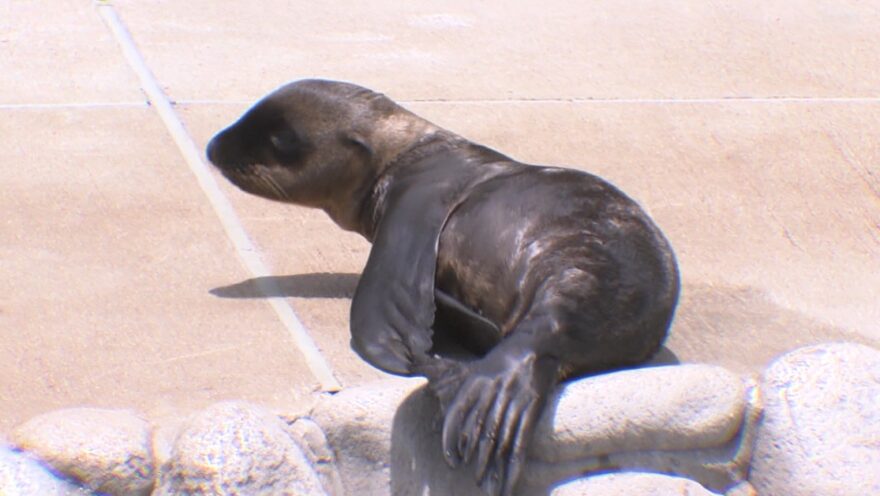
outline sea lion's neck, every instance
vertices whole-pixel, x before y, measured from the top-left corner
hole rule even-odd
[[[396,177],[410,166],[429,156],[442,151],[461,147],[468,144],[467,140],[455,134],[436,127],[432,132],[424,135],[415,142],[411,142],[383,164],[380,172],[362,201],[359,233],[372,242],[385,210],[387,194]]]
[[[378,174],[384,173],[388,168],[393,166],[400,161],[401,157],[420,147],[428,141],[432,141],[437,137],[458,138],[452,133],[448,132],[428,121],[411,113],[405,109],[398,107],[394,113],[379,119],[373,124],[368,141],[372,146],[372,162]]]
[[[400,162],[399,158],[409,152],[422,138],[442,131],[439,127],[392,103],[393,109],[387,109],[381,113],[353,120],[352,125],[343,133],[362,146],[365,153],[354,157],[343,175],[336,175],[333,194],[324,195],[322,204],[312,205],[323,209],[337,225],[346,230],[356,232],[371,241],[374,228],[371,215],[376,186],[381,177]]]

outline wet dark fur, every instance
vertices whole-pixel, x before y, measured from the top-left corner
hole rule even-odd
[[[425,375],[439,398],[444,412],[443,449],[450,466],[474,462],[477,482],[490,494],[511,494],[522,471],[529,439],[553,386],[563,379],[644,362],[658,350],[666,335],[678,297],[679,283],[675,260],[669,244],[645,212],[622,192],[596,176],[575,170],[525,165],[428,123],[376,93],[350,84],[325,81],[301,81],[281,88],[258,103],[236,123],[217,135],[208,146],[208,157],[230,180],[249,192],[277,200],[323,208],[342,227],[359,232],[374,244],[352,303],[352,346],[364,359],[382,370],[403,375]]]

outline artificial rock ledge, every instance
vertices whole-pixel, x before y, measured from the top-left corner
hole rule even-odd
[[[684,365],[623,371],[572,382],[559,390],[538,426],[520,491],[524,495],[547,494],[554,485],[589,472],[625,471],[656,472],[683,475],[721,493],[743,481],[747,473],[750,450],[760,409],[756,388],[746,386],[738,376],[720,367],[704,365]],[[398,495],[431,494],[481,495],[473,481],[471,466],[450,470],[443,461],[437,422],[437,403],[418,380],[394,380],[368,387],[354,388],[323,399],[311,412],[311,418],[325,430],[330,445],[334,447],[340,472],[350,494],[390,494]]]
[[[854,344],[829,344],[796,351],[777,360],[766,372],[759,387],[722,368],[705,365],[683,365],[628,370],[575,381],[559,389],[539,426],[519,493],[561,496],[587,491],[596,496],[626,495],[721,494],[744,496],[754,494],[753,482],[763,496],[809,494],[815,487],[830,490],[827,494],[880,494],[876,474],[880,445],[864,442],[867,436],[876,440],[880,414],[880,351]],[[425,390],[423,380],[395,378],[322,397],[308,415],[280,416],[245,401],[218,403],[189,418],[153,426],[133,412],[90,409],[61,410],[37,417],[12,430],[9,448],[0,447],[0,493],[25,495],[146,494],[194,494],[413,495],[438,494],[479,495],[472,481],[472,468],[450,470],[442,460],[434,399]],[[812,453],[850,453],[858,463],[836,464],[832,456],[820,471],[797,472],[779,463],[798,464],[798,453],[791,452],[809,436]],[[796,433],[785,425],[788,418],[810,428]],[[841,420],[854,426],[844,436],[834,435]],[[761,391],[770,396],[763,421]],[[752,445],[758,446],[752,463]],[[839,420],[821,422],[823,416]]]

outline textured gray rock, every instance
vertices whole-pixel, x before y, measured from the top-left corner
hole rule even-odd
[[[761,412],[761,401],[758,389],[752,386],[745,395],[747,399],[743,424],[737,433],[725,443],[716,447],[687,450],[654,450],[628,451],[549,462],[532,456],[527,464],[519,490],[521,495],[543,494],[556,483],[587,473],[625,470],[677,474],[696,481],[713,491],[722,492],[744,480],[747,474],[756,428]],[[450,494],[479,496],[479,492],[474,488],[472,470],[467,467],[451,470],[446,467],[441,454],[439,433],[429,425],[437,408],[436,401],[425,391],[418,391],[406,399],[395,418],[392,447],[391,481],[393,494]],[[557,410],[555,416],[563,414]]]
[[[745,385],[740,377],[723,368],[709,365],[679,365],[627,370],[572,382],[560,390],[557,400],[550,402],[556,406],[554,415],[545,415],[538,427],[531,452],[533,457],[548,462],[566,461],[604,454],[648,450],[690,450],[721,446],[731,440],[741,427],[746,402]]]
[[[177,495],[181,494],[212,495],[244,494],[251,495],[295,495],[299,496],[324,495],[320,481],[300,448],[287,432],[287,425],[277,416],[262,407],[244,402],[224,402],[213,405],[191,418],[179,432],[170,453],[170,459],[161,469],[159,486],[154,495]]]
[[[758,432],[750,481],[762,496],[853,495],[880,495],[880,350],[852,343],[830,343],[800,349],[778,358],[765,372],[761,383],[766,399],[765,417]]]
[[[743,481],[738,484],[728,489],[724,494],[726,496],[758,496],[757,492],[751,484],[747,481]]]
[[[581,431],[582,442],[614,447],[607,451],[589,456],[564,457],[554,453],[553,444],[543,442],[554,437],[557,430],[542,430],[547,436],[537,443],[525,475],[527,484],[538,487],[584,473],[626,470],[675,474],[694,480],[714,491],[723,492],[740,483],[747,477],[758,424],[762,415],[763,403],[759,388],[753,383],[748,386],[733,374],[717,367],[698,365],[685,365],[618,372],[596,381],[599,392],[589,392],[589,386],[596,378],[585,379],[575,383],[577,396],[567,400],[570,404],[559,407],[552,418],[542,418],[544,428],[553,423],[578,426],[568,414],[579,415],[579,409],[589,407],[591,394],[614,394],[605,387],[615,384],[612,376],[621,375],[630,385],[620,385],[625,389],[635,384],[642,384],[646,391],[654,391],[654,401],[647,401],[651,416],[641,416],[639,408],[633,408],[631,418],[625,415],[629,408],[640,403],[634,399],[628,404],[616,403],[619,410],[602,412],[615,420],[604,426],[602,422],[597,423],[597,429],[605,429],[607,439],[597,438],[588,431]],[[735,400],[724,392],[713,393],[698,380],[703,373],[707,379],[705,383],[740,391],[741,400]],[[575,452],[578,437],[570,435],[577,430],[566,429],[567,434],[559,439],[570,453]],[[673,378],[679,373],[691,387],[683,389],[673,383],[667,388],[662,385]],[[677,442],[670,439],[677,431],[684,435],[691,433],[690,442]],[[727,414],[737,422],[736,430],[728,434],[726,429],[734,427],[724,421]],[[715,411],[692,404],[701,402],[717,407]],[[706,425],[708,435],[700,435],[698,425]],[[588,446],[581,453],[597,453]],[[623,422],[627,430],[622,429],[614,422]],[[637,446],[639,450],[629,450],[628,446]],[[640,439],[633,434],[641,434],[646,439]]]
[[[623,472],[586,477],[560,486],[551,493],[552,496],[719,496],[712,492],[695,482],[684,478],[652,473]]]
[[[76,408],[53,411],[36,417],[15,428],[11,434],[11,441],[18,447],[33,454],[50,465],[56,470],[78,481],[92,490],[113,495],[137,495],[150,494],[154,481],[153,464],[149,446],[149,426],[144,420],[130,411],[87,408]]]
[[[307,417],[297,417],[289,420],[285,419],[288,424],[288,431],[303,451],[315,471],[319,477],[323,487],[328,496],[344,496],[348,494],[345,490],[337,465],[336,457],[323,431],[313,420]]]
[[[156,469],[156,479],[159,479],[159,473],[163,467],[168,467],[173,455],[174,444],[179,434],[187,424],[187,421],[191,415],[180,415],[170,416],[166,415],[158,421],[154,419],[151,428],[151,451]]]
[[[92,495],[92,492],[60,479],[53,474],[40,462],[24,453],[12,450],[0,444],[0,493],[4,496],[83,496]]]
[[[520,490],[522,494],[544,494],[553,484],[587,472],[626,469],[675,473],[692,478],[716,491],[723,491],[746,478],[755,425],[760,415],[760,399],[756,388],[747,389],[740,377],[718,367],[694,365],[624,371],[570,383],[552,400],[539,429]],[[450,470],[442,459],[436,401],[421,385],[425,382],[397,380],[346,390],[321,402],[311,415],[325,432],[337,455],[342,479],[350,494],[389,494],[401,495],[418,494],[478,495],[471,467]]]
[[[346,390],[324,397],[311,412],[311,417],[323,431],[336,456],[339,471],[346,494],[369,495],[388,494],[390,483],[390,470],[392,429],[398,407],[409,394],[425,385],[424,379],[406,379],[397,377]]]

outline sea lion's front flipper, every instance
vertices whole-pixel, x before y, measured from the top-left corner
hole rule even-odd
[[[432,346],[431,327],[434,317],[434,280],[439,237],[446,220],[470,185],[491,173],[492,169],[476,168],[460,155],[453,152],[444,152],[429,157],[395,174],[387,195],[383,214],[375,235],[372,249],[352,301],[351,314],[352,348],[365,360],[386,372],[403,375],[414,374],[413,365],[425,360]]]
[[[433,297],[436,256],[436,241],[445,219],[445,213],[441,208],[420,203],[416,197],[407,194],[390,210],[380,226],[367,262],[354,295],[351,308],[352,348],[371,365],[390,373],[409,376],[414,359],[419,355],[425,355],[432,345],[430,327],[433,321],[435,309]]]

